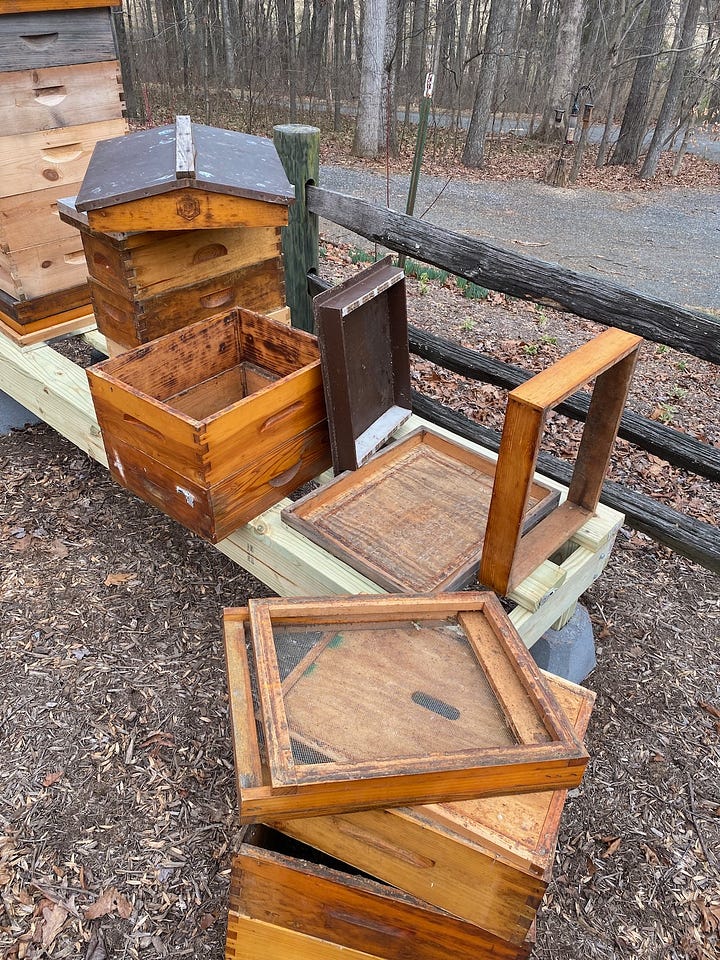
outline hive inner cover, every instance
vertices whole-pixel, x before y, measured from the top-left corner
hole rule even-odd
[[[494,694],[455,617],[445,620],[380,624],[322,624],[309,627],[279,625],[273,632],[283,686],[283,696],[295,761],[299,763],[322,762],[322,757],[335,762],[373,760],[420,756],[428,752],[449,752],[518,743]]]

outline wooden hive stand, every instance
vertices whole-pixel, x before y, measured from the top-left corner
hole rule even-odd
[[[77,230],[58,219],[57,199],[78,190],[96,142],[126,132],[122,85],[109,10],[118,0],[70,0],[4,0],[0,5],[0,268],[0,329],[23,337],[59,327],[65,329],[91,312],[85,260]]]

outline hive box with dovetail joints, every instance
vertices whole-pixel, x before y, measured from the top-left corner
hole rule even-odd
[[[314,960],[361,960],[368,958],[391,960],[521,960],[529,955],[531,941],[516,945],[357,871],[267,827],[255,826],[249,828],[232,866],[226,951],[226,960],[297,960],[302,957]]]
[[[88,369],[88,377],[111,473],[119,483],[211,542],[218,542],[329,466],[330,454],[318,348],[313,336],[247,310],[238,310],[189,326]]]
[[[256,822],[270,818],[315,816],[412,803],[441,802],[575,786],[580,782],[588,756],[498,601],[492,594],[453,593],[434,596],[360,596],[327,600],[251,600],[247,609],[225,611],[225,620],[241,822]],[[261,723],[257,729],[253,716],[255,698],[260,705]]]
[[[268,313],[281,309],[285,303],[283,271],[280,248],[280,226],[186,230],[100,233],[90,227],[87,214],[77,211],[73,198],[66,198],[58,203],[60,218],[80,231],[98,328],[112,341],[126,348],[133,347],[238,305],[253,311]]]
[[[268,821],[277,829],[423,900],[446,910],[513,944],[524,944],[550,876],[566,790],[544,792],[420,806],[370,810],[290,819],[272,818]],[[240,797],[246,792],[247,779],[243,780],[249,741],[238,734],[261,716],[258,692],[245,687],[246,679],[238,666],[245,635],[235,611],[226,611],[225,624],[231,711],[235,733],[236,764]],[[580,739],[584,736],[594,700],[592,692],[544,673],[545,681]],[[417,706],[457,706],[433,690]],[[292,682],[291,669],[303,649],[300,645],[292,658],[281,652],[280,666]],[[356,700],[362,704],[363,692],[358,689]],[[328,614],[333,601],[327,600]]]

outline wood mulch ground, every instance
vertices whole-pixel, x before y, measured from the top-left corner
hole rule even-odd
[[[0,437],[0,770],[0,955],[6,960],[53,957],[116,958],[202,957],[220,960],[223,950],[230,859],[239,839],[221,633],[221,609],[267,593],[263,586],[196,537],[113,484],[107,472],[44,425]],[[606,572],[585,597],[596,632],[599,665],[587,683],[599,695],[587,739],[592,759],[581,787],[571,794],[563,820],[553,882],[540,912],[536,956],[539,960],[711,960],[720,956],[720,602],[717,577],[627,529],[622,531]],[[468,301],[453,285],[410,281],[411,321],[537,370],[592,334],[592,324],[499,297]],[[632,405],[718,445],[717,368],[683,355],[647,347],[633,392]],[[719,490],[625,446],[617,457],[614,476],[695,515],[717,523]],[[501,393],[416,362],[415,385],[491,426],[497,425]],[[330,246],[321,272],[334,280],[350,270],[346,249]],[[573,449],[562,417],[551,422],[547,445],[561,455]]]

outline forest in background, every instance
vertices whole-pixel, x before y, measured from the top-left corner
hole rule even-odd
[[[507,120],[524,121],[530,136],[545,142],[564,139],[575,114],[580,134],[587,104],[592,104],[593,120],[606,123],[595,163],[638,166],[640,178],[653,179],[662,151],[673,147],[680,160],[695,127],[720,119],[720,0],[125,0],[115,19],[121,51],[129,116],[150,123],[154,112],[180,104],[196,118],[212,123],[225,116],[230,102],[240,128],[252,133],[280,122],[310,122],[337,132],[350,122],[354,124],[353,152],[362,158],[397,153],[399,124],[413,122],[427,109],[451,133],[464,165],[481,169],[485,162],[488,131],[505,128]]]

